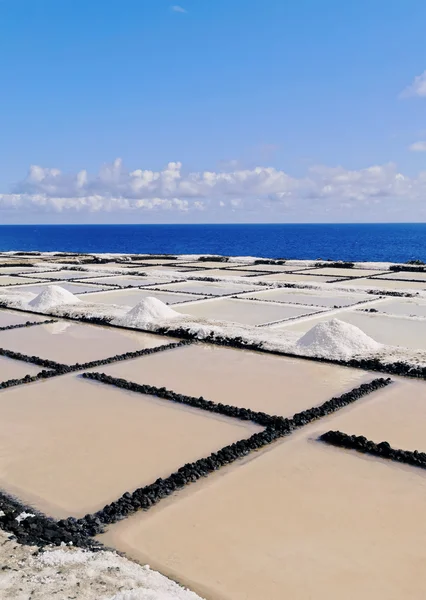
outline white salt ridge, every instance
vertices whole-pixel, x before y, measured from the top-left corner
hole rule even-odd
[[[178,318],[182,319],[183,315],[180,313],[174,310],[157,298],[149,296],[145,298],[129,311],[122,317],[114,320],[113,324],[131,327],[142,327],[166,322],[167,321]]]
[[[67,290],[57,285],[48,285],[42,292],[28,303],[32,310],[43,311],[65,305],[75,304],[81,302],[81,300]]]
[[[296,345],[297,349],[307,354],[334,359],[347,359],[357,355],[370,355],[381,350],[382,345],[371,338],[360,329],[353,325],[342,321],[338,319],[330,319],[332,320],[319,323],[312,328],[299,339]]]

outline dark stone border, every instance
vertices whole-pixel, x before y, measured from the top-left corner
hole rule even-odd
[[[20,353],[2,348],[0,348],[0,356],[5,356],[5,357],[37,365],[38,366],[57,371],[63,372],[69,368],[67,365],[59,363],[46,359],[41,358],[36,356],[31,356]]]
[[[0,383],[0,390],[6,389],[20,385],[31,383],[59,375],[61,372],[54,370],[42,370],[41,372],[34,376],[27,375],[22,378],[16,379],[7,380]]]
[[[0,517],[0,525],[1,529],[12,534],[20,544],[35,545],[41,547],[52,544],[58,546],[62,543],[85,548],[96,549],[101,548],[99,544],[82,533],[81,528],[77,527],[70,522],[65,526],[48,517],[31,507],[22,503],[18,500],[0,491],[0,510],[5,514]],[[15,519],[23,512],[30,513],[34,515],[19,522]]]
[[[411,451],[392,448],[388,442],[384,441],[377,444],[363,436],[350,435],[337,431],[328,431],[320,436],[320,440],[334,446],[354,450],[358,452],[371,455],[421,468],[426,470],[426,453],[417,451]]]

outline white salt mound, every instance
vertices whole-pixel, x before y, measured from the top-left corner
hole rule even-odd
[[[63,305],[75,304],[81,302],[75,295],[61,287],[56,285],[49,285],[39,294],[29,302],[29,306],[34,309],[40,311],[44,311]]]
[[[309,354],[335,359],[347,359],[355,355],[364,355],[376,352],[381,348],[381,344],[372,339],[360,329],[353,325],[337,319],[331,320],[317,324],[299,339],[296,345],[297,349]]]
[[[161,322],[180,317],[182,319],[182,314],[177,312],[155,297],[146,297],[128,312],[127,312],[125,316],[115,320],[114,323],[130,327],[141,327],[150,324]]]

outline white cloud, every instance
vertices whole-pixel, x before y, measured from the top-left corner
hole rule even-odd
[[[411,97],[415,96],[420,97],[426,97],[426,70],[420,75],[415,77],[414,82],[404,90],[401,95],[403,97]]]
[[[426,141],[419,141],[414,143],[409,146],[409,150],[416,152],[426,152]]]
[[[311,214],[321,218],[326,211],[333,214],[337,211],[357,212],[362,216],[369,207],[379,206],[383,214],[393,210],[407,211],[407,202],[421,211],[422,200],[426,195],[426,171],[413,179],[400,173],[394,164],[377,165],[358,170],[348,170],[342,167],[317,166],[310,169],[304,177],[296,178],[279,169],[259,166],[252,169],[236,169],[232,171],[214,171],[184,172],[180,162],[170,162],[164,169],[157,171],[146,169],[126,170],[119,158],[112,163],[103,166],[97,175],[92,176],[85,170],[69,175],[57,169],[31,166],[27,175],[10,193],[0,194],[0,210],[46,213],[143,214],[147,212],[154,214],[164,212],[184,215],[188,213],[237,212],[243,215],[245,210],[267,216],[269,211],[283,215],[299,213],[306,220]]]
[[[173,5],[172,4],[171,9],[173,12],[182,13],[187,13],[187,12],[184,8],[179,5]]]

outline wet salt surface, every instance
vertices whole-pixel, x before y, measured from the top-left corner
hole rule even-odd
[[[144,333],[97,326],[77,323],[68,321],[59,321],[55,323],[14,330],[0,331],[0,347],[66,364],[82,363],[94,360],[108,358],[118,354],[165,345],[175,340],[170,338],[152,335]]]
[[[365,277],[369,276],[376,275],[383,273],[383,270],[372,269],[342,268],[326,268],[311,269],[304,272],[307,274],[313,274],[324,275],[334,277]]]
[[[201,299],[204,297],[194,295],[173,293],[171,292],[163,292],[147,289],[139,289],[135,290],[123,290],[111,291],[104,293],[92,294],[88,294],[81,297],[84,302],[114,304],[129,306],[134,306],[140,302],[143,298],[149,297],[153,297],[157,298],[166,304],[173,304],[185,302],[193,300],[196,301]]]
[[[133,276],[129,275],[130,276],[113,276],[92,278],[86,279],[81,282],[86,283],[96,283],[109,285],[124,286],[122,287],[131,286],[137,287],[151,284],[159,282],[157,281],[163,282],[157,278],[153,278]]]
[[[358,327],[365,333],[376,341],[380,343],[397,346],[402,346],[414,349],[419,349],[426,350],[426,320],[419,320],[400,317],[375,314],[369,314],[364,312],[352,310],[341,311],[333,315],[340,320],[354,325]],[[289,331],[304,333],[318,323],[329,320],[331,316],[312,318],[293,324],[274,326],[274,332],[282,327]],[[379,310],[379,304],[373,306]]]
[[[272,272],[283,273],[291,271],[297,271],[301,267],[294,266],[269,264],[261,264],[257,265],[247,265],[236,268],[239,271]]]
[[[165,387],[179,393],[197,397],[201,396],[213,401],[289,417],[295,413],[321,403],[375,377],[370,374],[359,370],[247,351],[197,344],[154,355],[106,366],[101,369],[106,374],[138,383]]]
[[[228,283],[196,281],[189,281],[186,282],[162,285],[157,285],[157,289],[179,292],[184,292],[197,294],[216,295],[218,296],[230,294],[236,294],[252,290],[256,291],[259,287],[252,285],[248,282],[248,285]]]
[[[405,316],[426,317],[426,299],[421,300],[416,298],[408,299],[400,298],[402,299],[387,299],[377,305],[373,306],[379,311],[391,315]]]
[[[34,283],[34,279],[27,277],[9,276],[0,276],[0,286],[7,286],[18,285],[28,283]],[[42,282],[44,279],[44,273],[43,275],[43,279],[37,274],[37,282]]]
[[[324,276],[320,275],[309,275],[286,273],[273,273],[275,274],[262,275],[254,278],[254,282],[258,280],[269,282],[292,283],[320,284],[327,283],[337,278],[337,277]]]
[[[369,458],[310,440],[306,430],[222,471],[205,481],[200,481],[146,513],[139,513],[111,527],[100,540],[138,560],[149,560],[152,566],[192,587],[194,591],[219,600],[281,600],[286,597],[294,600],[342,598],[349,600],[385,598],[389,600],[423,600],[426,593],[424,566],[426,558],[426,525],[423,517],[426,498],[426,476],[422,471]],[[310,428],[311,438],[317,437],[316,424]]]
[[[426,272],[410,272],[401,271],[397,272],[388,272],[385,274],[378,277],[383,280],[384,278],[388,279],[401,280],[417,280],[426,283]]]
[[[387,441],[395,448],[414,451],[415,450],[426,452],[426,432],[425,428],[426,416],[426,382],[397,379],[391,385],[356,403],[344,411],[335,414],[323,424],[326,429],[339,430],[350,435],[362,435],[375,442]]]
[[[249,273],[236,270],[226,269],[221,269],[218,268],[214,269],[209,269],[206,271],[191,271],[191,275],[195,276],[199,276],[203,277],[204,276],[225,278],[244,277],[248,277]]]
[[[298,316],[303,314],[316,313],[319,309],[274,303],[265,303],[253,301],[233,299],[229,298],[223,299],[220,298],[192,304],[188,304],[174,307],[179,312],[202,318],[219,320],[251,325],[258,325]]]
[[[0,327],[4,327],[13,325],[24,324],[29,321],[30,322],[36,322],[43,321],[47,319],[47,317],[43,315],[41,316],[30,313],[18,312],[11,311],[0,308]]]
[[[28,375],[33,376],[38,374],[42,369],[38,367],[27,363],[1,356],[0,357],[0,383],[12,379],[20,379]]]
[[[421,290],[426,290],[426,278],[424,283],[416,281],[414,282],[408,281],[390,280],[377,277],[371,279],[365,278],[361,279],[347,280],[333,284],[339,288],[348,287],[356,287],[375,288],[387,290],[387,289],[400,291]]]
[[[275,289],[256,292],[250,292],[244,295],[248,298],[255,298],[261,300],[278,301],[282,302],[297,303],[308,305],[328,307],[341,306],[349,306],[367,300],[373,300],[372,296],[365,294],[341,295],[326,291],[320,293],[298,290],[294,290],[287,288],[279,288]]]
[[[1,392],[0,449],[0,487],[53,517],[80,516],[98,510],[124,493],[153,482],[159,477],[166,477],[187,462],[193,461],[237,440],[244,438],[261,429],[253,424],[218,416],[140,394],[85,380],[73,374]]]

